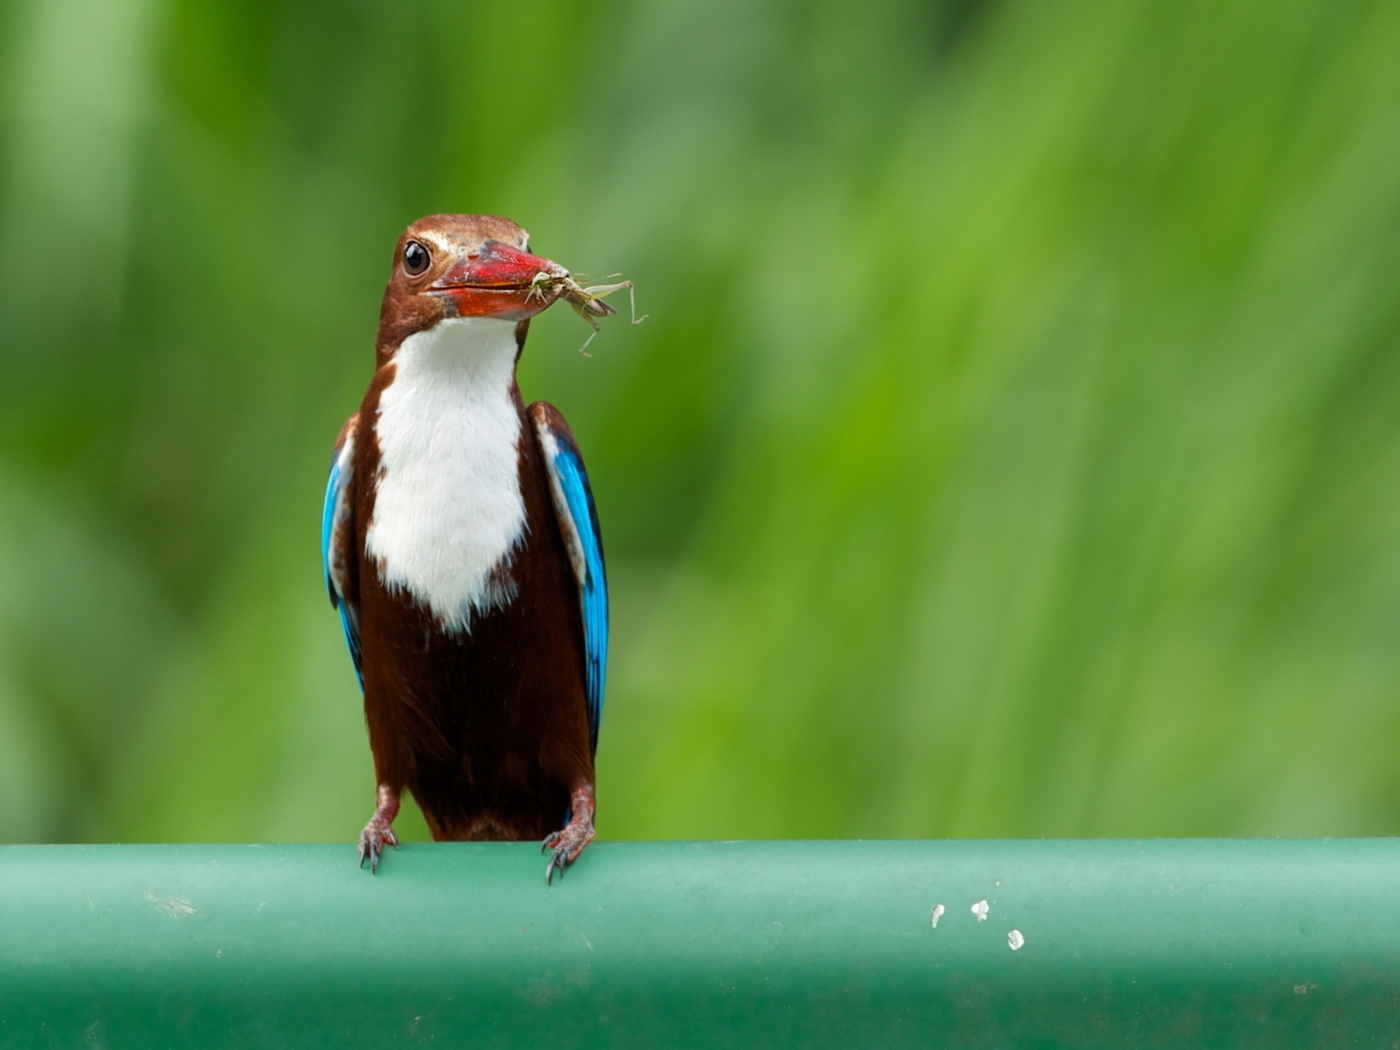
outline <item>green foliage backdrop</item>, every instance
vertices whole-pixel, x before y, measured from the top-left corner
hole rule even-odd
[[[0,839],[15,840],[353,839],[373,800],[355,681],[319,577],[318,518],[329,445],[368,381],[379,296],[399,229],[429,211],[496,211],[527,226],[539,251],[579,271],[634,277],[648,323],[608,326],[585,359],[574,352],[587,330],[561,308],[536,321],[521,373],[525,394],[562,407],[586,450],[605,528],[614,598],[614,650],[600,755],[600,832],[606,837],[923,836],[1392,833],[1400,829],[1400,23],[1400,5],[1345,0],[1099,0],[1095,2],[692,0],[501,4],[6,0],[0,10]]]

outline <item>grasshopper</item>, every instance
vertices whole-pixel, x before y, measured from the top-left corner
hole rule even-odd
[[[624,288],[628,289],[632,325],[640,324],[648,315],[637,316],[635,310],[635,290],[631,280],[613,284],[582,287],[569,273],[559,274],[541,271],[531,279],[529,297],[549,298],[551,302],[564,298],[579,316],[592,325],[593,331],[578,352],[588,356],[587,348],[601,330],[597,318],[617,314],[616,308],[603,301],[605,297]]]

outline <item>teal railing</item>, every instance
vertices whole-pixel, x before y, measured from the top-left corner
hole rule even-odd
[[[0,848],[0,1047],[48,1047],[575,1047],[1391,1047],[1400,1043],[1400,839],[1140,841],[595,843],[560,883],[544,885],[544,860],[530,844],[409,844],[387,856],[376,877],[357,868],[353,845],[77,846]]]

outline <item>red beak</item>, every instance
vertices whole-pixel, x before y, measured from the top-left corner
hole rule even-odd
[[[487,316],[510,320],[522,320],[540,312],[553,302],[554,297],[543,294],[535,282],[537,275],[543,272],[556,276],[568,276],[567,270],[550,261],[498,241],[488,240],[477,250],[449,270],[430,286],[427,291],[444,295],[454,302],[459,316]]]

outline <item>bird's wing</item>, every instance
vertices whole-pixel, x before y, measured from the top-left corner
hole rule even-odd
[[[596,750],[605,683],[608,639],[608,595],[600,530],[592,493],[579,449],[567,424],[560,413],[546,402],[535,402],[529,409],[539,447],[546,465],[556,513],[572,567],[579,586],[585,648],[587,700],[591,745]]]
[[[354,415],[346,422],[336,443],[323,506],[322,537],[323,566],[331,603],[339,612],[346,640],[362,689],[363,685],[359,628],[359,604],[352,568],[354,563],[353,493],[353,457],[358,415]]]

